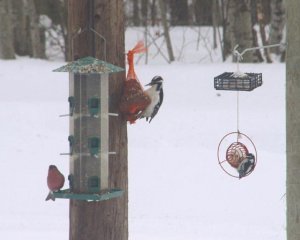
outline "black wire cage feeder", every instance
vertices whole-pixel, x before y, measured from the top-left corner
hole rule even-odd
[[[248,51],[254,50],[257,49],[270,47],[271,46],[267,46],[255,48],[246,48],[242,53],[238,52],[237,48],[239,47],[237,44],[233,50],[233,54],[236,58],[237,62],[237,71],[235,72],[225,72],[219,75],[214,78],[214,88],[217,90],[241,91],[251,91],[258,87],[262,85],[263,81],[262,80],[262,73],[244,73],[239,70],[239,62],[243,60],[243,55]]]
[[[251,91],[258,87],[262,85],[262,73],[240,73],[228,72],[224,72],[214,78],[214,88],[217,90],[221,90],[242,91]]]
[[[243,133],[239,132],[230,132],[223,137],[220,141],[218,146],[217,155],[219,164],[222,170],[230,176],[236,178],[240,178],[237,170],[240,165],[246,158],[249,153],[254,154],[254,162],[253,167],[248,170],[244,177],[250,175],[254,170],[256,166],[257,162],[257,152],[256,147],[250,137]]]

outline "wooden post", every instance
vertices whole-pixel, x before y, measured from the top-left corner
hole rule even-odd
[[[110,188],[120,188],[124,190],[122,197],[100,202],[88,202],[84,201],[70,200],[70,240],[128,240],[128,195],[127,190],[128,186],[127,173],[127,129],[126,121],[119,117],[110,117],[109,126],[109,152],[116,152],[116,155],[110,155],[108,160],[109,168],[109,181],[108,183]],[[87,56],[94,56],[99,59],[104,60],[120,67],[125,67],[124,27],[123,4],[123,0],[68,0],[68,20],[70,55],[72,60]],[[110,101],[109,112],[118,112],[118,106],[125,77],[124,72],[109,75],[109,91]],[[75,39],[72,48],[72,36],[81,29],[84,29],[89,26],[92,27],[106,39],[106,52],[104,41],[97,37],[92,33],[82,34]],[[81,134],[86,139],[84,130]]]
[[[300,0],[286,0],[287,12],[287,46],[286,91],[286,131],[287,171],[286,189],[287,205],[287,240],[300,240],[300,150],[299,146],[300,138],[300,68],[299,70],[300,62],[300,47],[299,49],[300,33],[299,14],[300,4]]]

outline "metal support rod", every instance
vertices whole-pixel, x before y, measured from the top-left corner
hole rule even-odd
[[[109,116],[108,118],[109,110],[109,77],[107,73],[106,74],[102,74],[100,83],[101,99],[100,103],[101,105],[101,131],[100,158],[101,159],[100,166],[100,185],[101,190],[108,189],[109,187]]]
[[[263,46],[258,47],[248,48],[244,49],[241,53],[239,51],[238,53],[237,47],[238,49],[239,45],[236,45],[233,50],[233,54],[237,56],[237,60],[238,62],[242,60],[243,59],[242,57],[246,52],[255,50],[260,49],[276,47],[281,46],[286,46],[286,44],[282,43],[278,43],[280,44],[275,44]]]

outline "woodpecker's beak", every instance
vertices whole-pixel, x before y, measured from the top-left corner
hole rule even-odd
[[[151,82],[145,85],[146,86],[152,86]]]

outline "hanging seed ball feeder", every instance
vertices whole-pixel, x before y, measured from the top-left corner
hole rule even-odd
[[[246,134],[239,132],[230,132],[223,137],[219,143],[217,152],[218,160],[220,166],[223,171],[229,175],[236,178],[240,178],[237,170],[251,152],[254,156],[254,162],[253,166],[246,174],[246,176],[250,175],[253,171],[256,165],[257,161],[257,153],[256,148],[252,140]]]
[[[226,155],[226,159],[227,161],[232,167],[237,169],[238,167],[248,154],[249,153],[247,148],[243,143],[239,142],[234,142],[227,148]]]

